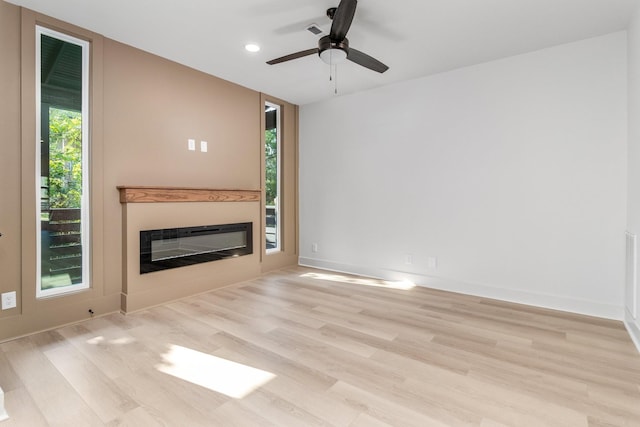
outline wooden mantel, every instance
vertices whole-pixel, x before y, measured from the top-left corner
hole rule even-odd
[[[240,190],[218,189],[196,188],[172,187],[140,186],[117,186],[120,193],[120,203],[152,203],[175,202],[253,202],[260,201],[261,195],[261,190]]]

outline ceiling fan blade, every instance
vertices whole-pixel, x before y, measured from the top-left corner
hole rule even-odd
[[[349,48],[347,59],[357,64],[374,71],[381,73],[383,73],[389,69],[389,67],[376,59],[362,52],[352,48]]]
[[[331,39],[335,41],[340,41],[344,40],[353,20],[355,13],[357,4],[357,0],[341,0],[341,1],[334,14],[330,34]]]
[[[278,64],[284,62],[296,59],[318,53],[318,48],[309,49],[284,56],[268,61],[267,60],[267,64],[272,65]]]

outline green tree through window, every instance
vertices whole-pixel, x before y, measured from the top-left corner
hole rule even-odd
[[[266,201],[266,205],[275,205],[275,200],[277,196],[277,162],[278,158],[277,151],[277,128],[265,130],[265,164],[266,174],[265,179]]]
[[[49,154],[49,200],[51,208],[81,208],[82,186],[82,117],[80,112],[50,108],[49,113],[50,117],[49,128],[50,133]]]

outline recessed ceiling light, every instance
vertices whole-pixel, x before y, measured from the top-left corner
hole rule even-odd
[[[250,43],[245,45],[245,49],[249,52],[255,53],[256,52],[260,51],[260,46],[253,44]]]

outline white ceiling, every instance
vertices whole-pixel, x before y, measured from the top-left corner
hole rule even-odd
[[[331,24],[325,13],[327,8],[337,6],[338,0],[8,0],[13,3],[80,26],[116,40],[253,89],[302,105],[334,96],[333,83],[329,82],[329,67],[315,55],[272,66],[265,64],[267,60],[317,46],[317,37],[304,29],[309,23],[316,23],[328,33]],[[351,46],[379,59],[391,68],[384,74],[375,73],[348,61],[338,67],[338,92],[345,94],[419,77],[625,29],[637,0],[360,0],[348,38]],[[263,49],[254,55],[244,51],[247,42],[258,43]]]

